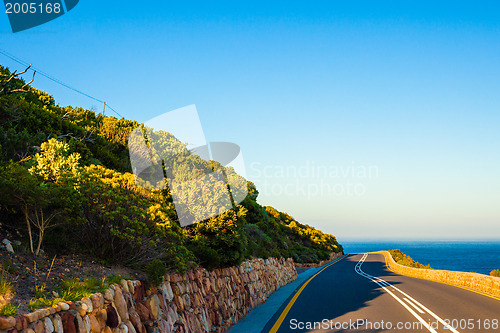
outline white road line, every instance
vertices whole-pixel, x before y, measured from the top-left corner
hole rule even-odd
[[[373,276],[364,272],[363,273],[365,277],[369,276],[372,280],[375,279],[379,282],[382,282],[380,283],[376,283],[380,285],[380,286],[385,284],[389,286],[393,287],[394,291],[398,291],[409,298],[414,302],[424,309],[432,316],[444,325],[445,329],[449,329],[451,332],[455,333],[459,333],[458,331],[448,324],[442,319],[436,315],[430,310],[417,301],[413,298],[398,288],[390,284],[384,280]],[[366,257],[363,258],[361,264],[365,261]],[[361,270],[361,265],[359,265],[358,269]]]
[[[424,311],[423,311],[412,302],[406,298],[402,298],[415,309],[422,314],[424,314]]]
[[[386,291],[401,304],[416,318],[421,322],[423,326],[433,333],[437,333],[437,331],[431,327],[430,326],[425,320],[416,313],[406,304],[400,299],[385,287],[381,287]]]
[[[460,333],[452,327],[447,324],[439,317],[427,308],[410,296],[391,284],[384,280],[366,273],[362,271],[361,267],[368,255],[366,252],[356,265],[355,268],[356,273],[374,282],[378,285],[384,290],[388,293],[407,309],[410,313],[422,323],[424,327],[428,329],[430,332],[437,333],[429,324],[398,297],[388,289],[385,287],[391,287],[407,297],[405,300],[422,314],[426,313],[421,310],[422,309],[426,311],[437,320],[444,325],[444,328],[449,330],[454,333]],[[409,298],[412,302],[408,301]]]
[[[393,286],[394,288],[402,294],[406,296],[416,304],[421,307],[421,308],[427,312],[445,326],[445,328],[450,330],[451,332],[455,333],[459,333],[458,331],[446,323],[445,321],[435,314],[430,310],[423,305],[407,294],[399,289],[399,288]]]

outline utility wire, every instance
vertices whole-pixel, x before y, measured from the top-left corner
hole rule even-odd
[[[29,70],[35,71],[39,74],[50,80],[67,88],[77,93],[87,97],[91,99],[101,103],[105,103],[104,101],[94,97],[75,88],[46,73],[42,71],[37,68],[32,66]],[[22,65],[28,67],[30,64],[22,60],[2,49],[0,49],[0,54],[1,54]],[[119,116],[123,118],[124,117],[106,103],[106,107],[111,110]]]
[[[106,103],[106,107],[108,108],[121,117],[124,118],[124,117],[120,115],[117,111]]]

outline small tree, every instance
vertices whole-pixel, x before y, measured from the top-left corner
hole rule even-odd
[[[69,146],[66,142],[61,142],[55,139],[51,139],[41,144],[41,153],[36,154],[34,159],[35,163],[29,170],[31,174],[41,178],[42,181],[32,194],[35,198],[31,203],[30,208],[26,204],[25,215],[27,220],[30,239],[31,250],[33,251],[33,244],[30,224],[33,224],[39,231],[37,248],[34,253],[38,255],[40,250],[44,235],[47,229],[54,226],[53,222],[54,218],[62,213],[65,208],[69,206],[72,191],[75,186],[79,173],[79,166],[78,162],[81,156],[77,153],[69,154]]]
[[[63,202],[68,197],[67,193],[63,193],[64,189],[52,183],[41,182],[37,176],[33,175],[25,168],[17,164],[11,164],[1,170],[0,185],[0,201],[3,205],[10,206],[22,212],[27,226],[31,252],[37,254],[39,253],[45,232],[49,227],[53,226],[54,218],[61,214]],[[34,236],[32,230],[32,225],[38,229],[38,241],[35,249],[34,245]]]
[[[30,204],[26,203],[23,209],[28,228],[31,251],[37,255],[39,254],[45,233],[49,228],[57,226],[54,222],[55,218],[62,214],[64,209],[64,205],[63,200],[66,196],[64,189],[52,183],[40,183],[35,185],[28,198]],[[31,229],[31,225],[35,226],[38,231],[38,236],[36,249],[33,248],[33,237]]]

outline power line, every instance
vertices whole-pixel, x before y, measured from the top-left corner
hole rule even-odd
[[[124,118],[124,117],[119,114],[115,109],[111,107],[106,103],[106,107],[110,109],[115,113],[121,117]]]
[[[87,97],[91,99],[101,103],[105,103],[104,101],[92,96],[77,89],[44,72],[37,68],[32,66],[29,70],[35,71],[39,74],[50,80],[67,88],[77,93]],[[14,61],[24,66],[28,67],[30,64],[22,60],[2,49],[0,49],[0,53]],[[119,116],[123,118],[124,117],[106,103],[106,107],[107,107]]]

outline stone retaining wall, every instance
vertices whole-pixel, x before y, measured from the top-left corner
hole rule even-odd
[[[270,258],[266,260],[256,259],[246,261],[238,267],[219,269],[210,272],[202,268],[190,271],[184,275],[172,274],[165,276],[165,282],[157,288],[146,289],[145,284],[138,281],[121,281],[121,285],[113,285],[102,294],[96,294],[77,302],[62,302],[52,307],[38,310],[32,313],[15,317],[0,317],[0,333],[145,333],[224,332],[230,326],[239,320],[251,310],[265,301],[276,290],[297,278],[297,273],[292,260]]]
[[[309,263],[303,264],[299,263],[295,263],[295,267],[300,268],[315,268],[320,267],[342,256],[343,255],[343,251],[342,253],[338,253],[332,252],[330,255],[329,259],[321,261],[317,264],[313,263]]]
[[[500,296],[500,278],[477,273],[441,270],[415,268],[402,265],[395,262],[391,254],[387,251],[380,251],[385,257],[389,267],[397,273],[408,276],[434,281],[446,283],[469,288],[478,291],[487,293],[496,296]]]

